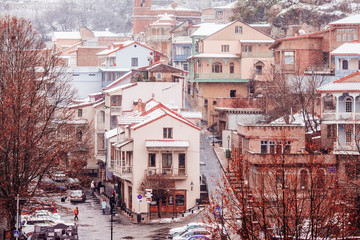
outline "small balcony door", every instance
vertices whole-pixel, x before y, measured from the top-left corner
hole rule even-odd
[[[163,153],[162,156],[162,172],[163,174],[167,174],[171,173],[172,169],[172,153]]]

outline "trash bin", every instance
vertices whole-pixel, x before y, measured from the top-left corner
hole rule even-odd
[[[141,214],[139,211],[137,214],[137,223],[140,223],[141,221]]]

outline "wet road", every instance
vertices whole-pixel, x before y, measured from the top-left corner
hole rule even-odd
[[[54,199],[57,205],[62,206],[57,210],[65,222],[78,224],[79,239],[84,240],[100,240],[111,239],[111,225],[109,212],[108,208],[105,215],[102,214],[101,206],[98,198],[90,193],[88,193],[86,203],[72,203],[68,201],[64,202],[60,202],[60,197],[55,197]],[[120,214],[114,217],[113,228],[113,239],[132,239],[155,240],[165,239],[170,228],[179,227],[194,221],[201,221],[201,214],[194,216],[190,219],[179,223],[144,224],[136,224],[132,223],[125,217]],[[74,220],[73,211],[75,207],[79,207],[79,220]]]

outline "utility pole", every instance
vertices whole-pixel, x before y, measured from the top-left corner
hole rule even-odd
[[[18,233],[19,229],[19,195],[18,193],[16,198],[17,204],[16,202],[17,206],[17,210],[16,221],[16,230]],[[18,240],[18,234],[16,237],[16,240]]]

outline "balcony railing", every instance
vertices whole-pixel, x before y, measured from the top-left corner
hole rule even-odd
[[[106,150],[104,149],[97,149],[97,154],[103,156],[101,155],[105,156],[105,154]]]
[[[241,79],[241,74],[239,73],[197,73],[195,76],[195,78],[200,79]]]
[[[121,113],[121,111],[122,107],[120,106],[111,106],[111,111],[114,113]]]
[[[161,175],[165,175],[170,177],[179,178],[187,177],[186,168],[150,168],[146,170],[145,171],[145,175],[148,176]]]
[[[342,112],[336,113],[335,109],[330,111],[326,111],[321,113],[322,120],[328,121],[341,120],[360,120],[360,113],[346,112]]]
[[[330,75],[334,74],[334,69],[327,67],[308,67],[304,70],[304,74],[311,74],[326,75]]]
[[[151,41],[155,42],[158,41],[169,41],[170,36],[162,35],[149,35],[151,36],[147,36],[146,39],[147,41]]]
[[[334,145],[334,151],[341,151],[349,153],[351,152],[355,152],[359,153],[359,144],[357,142],[353,141],[351,142],[335,142]]]

